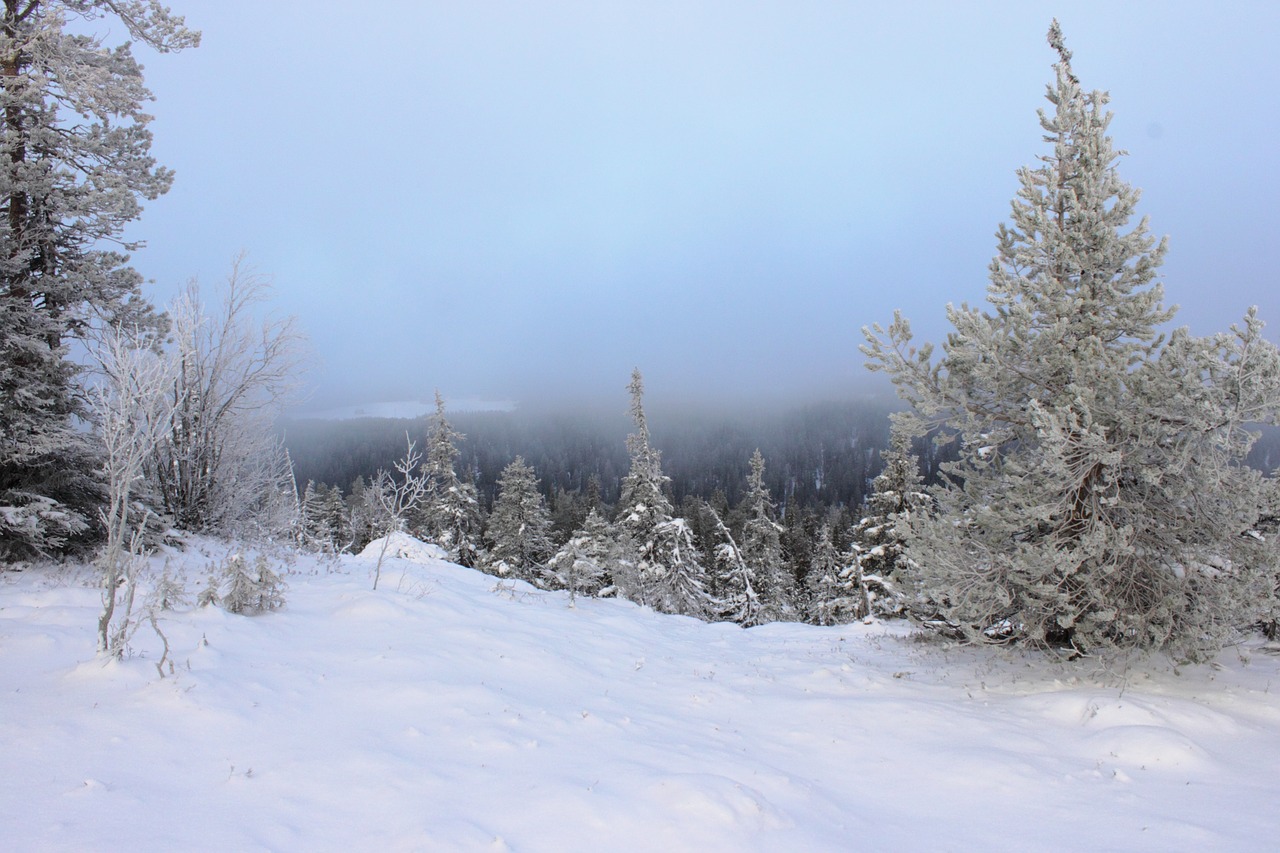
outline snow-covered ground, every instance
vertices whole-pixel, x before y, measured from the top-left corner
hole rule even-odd
[[[99,597],[85,568],[0,574],[0,848],[7,850],[582,850],[1274,850],[1280,779],[1280,660],[1259,647],[1229,651],[1216,665],[1180,668],[1151,659],[1117,672],[918,641],[901,627],[876,624],[823,628],[785,623],[747,630],[659,614],[619,601],[569,600],[435,560],[428,549],[410,549],[385,563],[378,592],[370,589],[371,558],[349,557],[332,564],[301,556],[289,569],[287,608],[252,618],[209,608],[167,614],[163,624],[178,664],[171,678],[157,675],[158,639],[145,628],[136,635],[134,657],[106,665],[92,654]],[[193,592],[226,548],[208,541],[173,559],[186,565]]]

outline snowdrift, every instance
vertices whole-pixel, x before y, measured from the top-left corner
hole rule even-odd
[[[1280,661],[1260,648],[1229,652],[1214,666],[1178,669],[1154,659],[1114,673],[920,642],[899,626],[875,624],[821,628],[789,624],[750,629],[661,615],[625,602],[568,599],[448,564],[434,547],[397,539],[389,544],[379,591],[369,591],[374,553],[328,561],[302,556],[288,566],[289,600],[284,610],[248,618],[209,608],[166,613],[161,625],[175,654],[175,675],[157,677],[158,638],[138,631],[133,658],[107,665],[93,657],[98,595],[87,569],[0,574],[0,817],[6,850],[802,850],[899,849],[1272,849],[1280,754]],[[169,557],[196,585],[227,548],[207,541],[202,548]]]

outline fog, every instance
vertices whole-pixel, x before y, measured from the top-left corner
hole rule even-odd
[[[1018,169],[1044,151],[1036,118],[1054,58],[1043,35],[1057,13],[1084,86],[1111,90],[1122,177],[1145,190],[1140,210],[1172,245],[1163,273],[1169,300],[1184,307],[1177,321],[1203,333],[1224,329],[1254,303],[1280,329],[1276,208],[1280,11],[1271,3],[938,3],[853,4],[821,2],[384,2],[377,4],[172,0],[205,35],[202,48],[172,57],[141,53],[154,94],[154,154],[178,173],[173,191],[151,205],[129,234],[148,243],[134,258],[161,303],[192,277],[215,285],[240,250],[275,283],[273,310],[297,315],[314,351],[307,406],[315,408],[430,397],[437,387],[449,399],[606,400],[623,407],[629,372],[639,365],[654,400],[839,397],[878,389],[861,364],[859,328],[903,310],[925,340],[943,336],[945,303],[983,300],[996,225],[1007,217]]]

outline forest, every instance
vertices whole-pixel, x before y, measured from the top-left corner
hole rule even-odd
[[[736,504],[744,492],[751,454],[758,448],[770,464],[765,481],[785,514],[788,509],[862,506],[872,478],[880,471],[880,452],[888,446],[888,414],[896,406],[892,400],[869,398],[848,402],[825,402],[793,407],[704,407],[658,411],[653,420],[654,444],[661,448],[672,499],[678,504],[689,496],[708,498],[719,491],[730,504]],[[559,493],[584,493],[594,477],[603,503],[615,504],[628,463],[625,440],[629,427],[621,402],[616,413],[605,412],[602,407],[580,406],[561,411],[534,408],[511,411],[464,411],[450,414],[451,423],[466,437],[459,442],[459,465],[476,487],[484,507],[492,506],[501,469],[519,454],[539,473],[542,493],[550,501]],[[287,419],[280,424],[300,490],[310,481],[347,489],[357,477],[369,479],[404,453],[405,437],[423,441],[429,433],[429,418],[358,418],[346,420]],[[936,470],[936,456],[922,442],[927,473]]]

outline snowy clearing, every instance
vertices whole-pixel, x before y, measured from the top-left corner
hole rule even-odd
[[[380,590],[369,591],[372,557],[298,558],[288,570],[288,604],[282,611],[247,618],[211,608],[168,613],[162,623],[177,663],[173,677],[158,677],[159,639],[144,626],[134,638],[135,656],[106,666],[92,654],[99,597],[87,568],[0,574],[0,817],[6,850],[725,850],[972,849],[1272,849],[1280,754],[1280,660],[1261,647],[1228,651],[1215,666],[1177,668],[1152,658],[1119,673],[917,641],[898,625],[738,627],[658,614],[626,602],[569,599],[442,562],[428,549],[400,549],[384,562]],[[206,541],[174,559],[194,592],[228,546]]]

